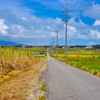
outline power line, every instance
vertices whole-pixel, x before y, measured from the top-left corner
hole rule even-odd
[[[85,6],[80,7],[79,12],[82,12],[80,11],[84,10],[84,8],[88,6],[89,2],[85,2],[84,5]]]
[[[80,13],[83,13],[89,6],[91,2],[88,2],[87,7],[86,5],[85,9],[82,9],[84,10]]]
[[[76,16],[76,17],[82,14],[82,12],[83,14],[85,10],[86,12],[86,10],[89,6],[91,2],[88,2],[86,6],[85,5],[84,10],[83,8],[79,15]]]
[[[76,5],[72,7],[72,11],[71,9],[70,12],[75,11],[75,9],[78,4],[80,0],[76,0],[78,1],[74,4]],[[74,14],[69,15],[72,16]],[[74,10],[73,11],[73,9],[74,9]]]
[[[72,3],[71,2],[73,2],[73,0],[70,0],[70,2],[68,5],[69,5],[67,8],[70,8],[70,6]]]
[[[81,9],[79,11],[74,14],[70,15],[73,17],[77,17],[85,11],[89,6],[92,1],[86,2],[83,1],[82,3],[87,5],[84,6],[80,5],[78,9]],[[81,8],[81,6],[82,6],[82,7]]]
[[[75,4],[72,8],[73,9],[76,7],[80,0],[77,0]]]
[[[77,10],[82,8],[80,7],[84,7],[81,5],[85,5],[83,4],[87,2],[82,1],[84,2],[81,2],[80,6],[75,10],[74,9],[74,13],[75,11],[79,11]],[[69,16],[74,16],[78,13],[77,12],[72,14]]]

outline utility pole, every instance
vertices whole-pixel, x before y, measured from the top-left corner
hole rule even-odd
[[[60,12],[63,12],[66,16],[66,21],[65,19],[66,24],[65,35],[65,59],[67,56],[67,25],[68,19],[67,21],[68,13],[69,12],[67,8],[62,11],[60,8]]]
[[[56,38],[56,55],[58,58],[58,32],[60,31],[56,30],[58,31],[54,31],[57,33]]]
[[[52,43],[53,55],[55,50],[54,48],[55,40],[55,39],[54,37]]]

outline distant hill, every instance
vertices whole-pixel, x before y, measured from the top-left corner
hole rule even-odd
[[[19,44],[15,42],[9,41],[0,40],[0,46],[25,46],[23,44]]]

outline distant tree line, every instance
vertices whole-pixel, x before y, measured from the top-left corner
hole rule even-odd
[[[93,48],[100,49],[100,45],[92,45]]]
[[[92,50],[92,48],[96,49],[100,49],[100,45],[93,45],[89,46],[83,45],[77,45],[73,46],[66,46],[69,48],[91,48]],[[49,48],[53,46],[44,45],[46,46],[12,46],[15,47],[21,47],[30,48],[34,47],[39,48]],[[65,46],[66,45],[61,45],[60,47],[58,44],[58,48],[64,48]],[[9,46],[1,46],[2,48],[5,47],[11,47]],[[55,46],[54,46],[55,48],[57,47]]]

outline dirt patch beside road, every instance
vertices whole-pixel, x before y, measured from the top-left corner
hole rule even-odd
[[[28,95],[29,95],[31,90],[36,86],[36,80],[37,80],[41,69],[44,65],[46,61],[46,60],[41,59],[39,62],[33,65],[27,69],[25,70],[21,73],[17,74],[13,76],[8,80],[0,84],[0,100],[25,100]]]
[[[36,87],[32,90],[30,95],[29,96],[27,100],[46,100],[46,96],[47,86],[45,82],[46,75],[47,65],[45,65],[42,69],[40,73],[39,79],[38,79]]]

